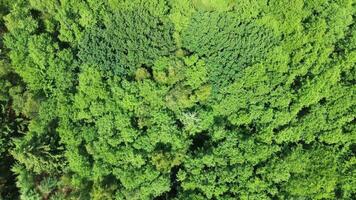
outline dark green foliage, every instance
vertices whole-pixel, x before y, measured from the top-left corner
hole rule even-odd
[[[246,22],[239,19],[239,16],[231,12],[203,12],[199,11],[192,16],[191,21],[186,31],[184,31],[183,38],[183,48],[196,53],[205,59],[209,67],[209,77],[212,81],[219,88],[233,82],[241,76],[243,69],[248,67],[254,64],[262,62],[268,57],[268,53],[271,49],[271,47],[277,43],[277,39],[268,28],[257,24],[253,22]]]
[[[107,73],[121,76],[126,75],[132,75],[135,70],[139,67],[152,65],[153,61],[162,56],[167,56],[175,50],[172,38],[173,27],[169,22],[160,20],[159,18],[152,15],[147,11],[142,8],[136,8],[133,10],[125,10],[117,12],[113,14],[109,13],[104,18],[102,23],[96,25],[86,31],[80,44],[78,56],[85,64],[96,67],[102,71]]]
[[[241,199],[352,199],[356,194],[356,129],[355,125],[356,101],[355,73],[356,59],[355,2],[351,0],[326,1],[322,0],[269,1],[263,0],[110,0],[106,1],[86,0],[29,0],[23,1],[0,1],[0,16],[4,17],[0,27],[0,191],[3,199],[44,199],[55,200],[74,199],[93,200],[130,199],[214,199],[218,200]]]
[[[11,149],[14,146],[11,140],[19,136],[26,131],[27,120],[21,114],[16,112],[13,108],[14,101],[12,100],[11,96],[21,98],[22,94],[20,93],[16,94],[12,94],[11,91],[14,88],[21,88],[22,82],[18,75],[13,72],[11,68],[10,62],[6,55],[8,52],[4,45],[3,36],[6,31],[6,29],[3,18],[10,11],[8,6],[10,1],[1,1],[0,4],[0,199],[16,199],[19,194],[15,185],[15,175],[11,172],[11,168],[14,163],[14,158],[10,154]]]
[[[54,173],[61,169],[64,164],[64,160],[61,154],[61,146],[57,143],[58,139],[50,132],[43,131],[43,135],[39,135],[38,133],[32,132],[27,133],[25,136],[19,139],[15,139],[14,142],[15,146],[12,153],[16,160],[25,165],[27,169],[31,169],[34,173],[40,173],[45,172]],[[29,128],[33,129],[32,123]]]

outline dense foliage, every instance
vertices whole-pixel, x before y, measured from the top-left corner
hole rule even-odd
[[[118,199],[140,200],[151,199],[214,199],[218,200],[241,199],[353,199],[356,195],[356,16],[356,4],[355,0],[173,0],[0,0],[0,13],[0,199],[49,200],[74,199],[93,200]]]

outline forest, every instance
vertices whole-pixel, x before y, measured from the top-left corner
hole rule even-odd
[[[353,200],[356,195],[356,0],[0,0],[0,200],[280,200]]]

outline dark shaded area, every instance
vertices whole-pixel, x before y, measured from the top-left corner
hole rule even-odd
[[[316,143],[319,143],[316,141],[309,143],[308,143],[304,141],[300,141],[297,143],[301,144],[304,150],[312,150]]]
[[[273,132],[276,133],[277,133],[289,127],[289,124],[284,124],[286,125],[282,125],[275,128],[273,128]]]
[[[0,113],[0,138],[3,142],[0,147],[1,149],[0,156],[0,197],[3,197],[5,199],[19,199],[19,192],[16,186],[16,176],[11,170],[12,167],[16,162],[14,158],[9,151],[13,148],[12,138],[16,138],[22,135],[19,133],[22,132],[27,131],[27,124],[21,116],[17,116],[10,106],[12,101],[9,101],[5,110],[5,112]],[[4,153],[2,151],[5,149]]]
[[[150,77],[153,77],[153,71],[152,67],[151,67],[146,64],[142,64],[141,67],[145,69],[148,73]]]
[[[14,200],[19,199],[19,192],[17,187],[16,186],[16,176],[11,170],[11,168],[15,162],[15,159],[8,153],[10,152],[5,152],[5,156],[1,157],[0,172],[0,195],[4,200],[9,199]]]
[[[172,148],[172,145],[171,144],[167,144],[160,142],[158,142],[155,147],[156,152],[157,151],[166,152],[170,152]]]
[[[102,184],[106,186],[109,186],[115,183],[115,184],[119,183],[119,180],[112,174],[110,174],[108,175],[103,178]]]
[[[62,41],[58,38],[59,34],[59,26],[61,26],[57,23],[59,22],[53,21],[50,22],[54,23],[54,32],[49,32],[46,28],[45,20],[49,20],[50,19],[46,19],[41,11],[35,9],[31,9],[30,12],[31,17],[36,20],[38,24],[37,34],[48,33],[54,41],[58,44],[60,49],[68,49],[72,47],[69,42]],[[76,51],[77,52],[78,50],[73,48],[72,51]]]
[[[200,132],[202,133],[198,133],[192,137],[192,142],[189,148],[189,153],[190,151],[193,155],[197,155],[200,152],[207,152],[211,147],[211,136],[206,132]]]
[[[130,119],[130,123],[133,128],[138,129],[139,129],[139,124],[138,123],[139,119],[136,117],[131,117]]]
[[[325,97],[321,99],[320,98],[319,104],[323,106],[324,105],[328,102],[327,101]]]
[[[310,72],[308,72],[304,75],[302,75],[296,76],[292,84],[291,83],[291,87],[294,91],[295,92],[299,92],[299,91],[303,86],[306,81],[313,79],[315,75]]]
[[[177,176],[178,173],[181,167],[182,166],[176,166],[172,168],[170,172],[170,178],[171,186],[169,191],[164,193],[159,196],[153,199],[156,200],[169,200],[177,197],[180,186]]]
[[[216,116],[218,117],[214,117],[214,124],[218,125],[216,126],[224,127],[225,130],[231,131],[236,130],[240,130],[240,127],[235,125],[230,122],[226,116]]]
[[[179,130],[182,130],[184,127],[184,125],[178,118],[175,122],[175,124]]]
[[[38,25],[38,29],[36,30],[37,34],[40,34],[46,32],[46,27],[44,21],[42,17],[42,12],[38,10],[32,9],[30,11],[30,16],[31,14],[32,18],[36,20]]]
[[[343,192],[341,187],[340,186],[339,184],[334,191],[335,193],[335,197],[338,199],[342,199],[343,195]]]
[[[10,98],[4,101],[0,101],[0,199],[8,200],[15,200],[19,199],[19,192],[16,186],[16,175],[10,170],[16,161],[10,153],[10,151],[13,145],[11,139],[19,136],[21,131],[26,131],[28,126],[21,126],[24,125],[21,116],[16,116],[15,112],[12,108],[12,102]],[[5,49],[3,41],[3,34],[7,32],[3,17],[9,13],[8,1],[2,1],[0,4],[0,62],[4,62],[5,66],[0,66],[0,72],[3,68],[1,67],[10,68],[9,62],[6,56],[7,52],[7,49]],[[3,81],[8,81],[12,85],[18,85],[21,81],[19,76],[14,73],[10,72],[6,74],[0,74],[0,94],[3,93],[8,97],[8,88],[2,85]]]
[[[310,107],[304,107],[298,112],[297,117],[298,121],[299,120],[306,116],[306,115],[310,113]]]
[[[257,128],[256,124],[247,124],[239,126],[239,133],[242,134],[244,140],[245,139],[246,139],[252,136],[256,133],[257,133]]]
[[[356,155],[356,143],[354,143],[350,145],[350,149],[353,155]]]
[[[356,69],[355,67],[353,68],[349,71],[346,72],[346,71],[341,72],[341,81],[344,85],[349,86],[355,86],[356,84]]]
[[[30,11],[30,15],[35,19],[36,19],[40,18],[42,14],[41,11],[35,9],[31,9]]]
[[[296,92],[302,87],[302,83],[304,79],[302,78],[304,77],[298,76],[294,79],[294,80],[291,86],[292,89]]]
[[[88,153],[88,152],[85,146],[86,144],[83,142],[79,145],[78,150],[80,155],[83,155],[81,156],[87,159],[87,163],[91,166],[89,167],[92,167],[94,163],[94,159],[92,155]]]

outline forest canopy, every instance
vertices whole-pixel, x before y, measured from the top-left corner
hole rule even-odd
[[[78,0],[0,0],[0,199],[47,200],[157,200],[210,199],[215,200],[334,199],[353,199],[356,195],[356,0],[350,0]]]

